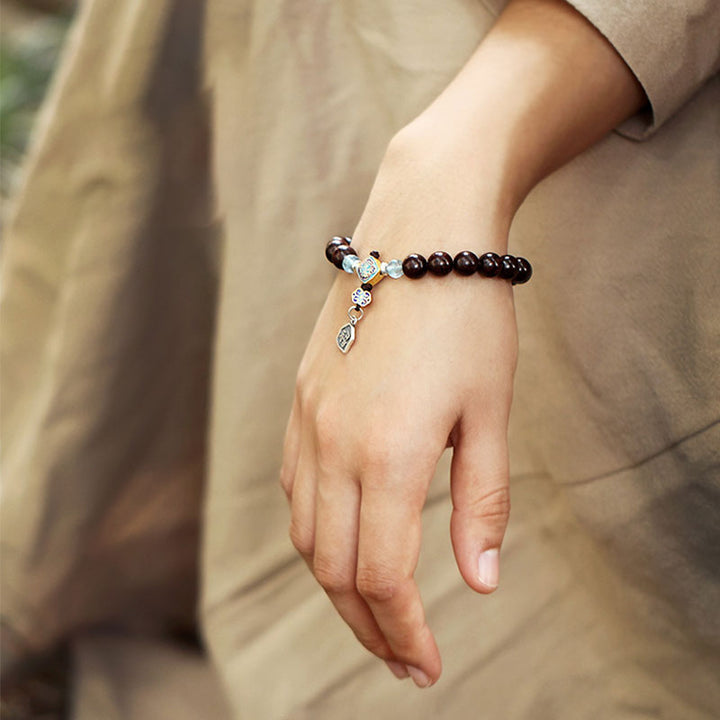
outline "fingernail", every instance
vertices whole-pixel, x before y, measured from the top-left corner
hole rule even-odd
[[[478,573],[480,581],[489,588],[495,588],[498,586],[499,572],[499,552],[497,548],[493,548],[485,551],[480,554],[478,564]]]
[[[412,666],[407,665],[407,669],[415,684],[420,688],[425,688],[431,686],[431,681],[429,677],[421,670]]]
[[[385,662],[389,669],[394,674],[396,678],[401,679],[406,679],[409,675],[408,671],[405,665],[399,662],[386,660]]]

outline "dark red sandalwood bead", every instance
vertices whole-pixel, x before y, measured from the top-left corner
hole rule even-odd
[[[414,253],[409,255],[403,260],[402,267],[404,274],[411,279],[417,279],[422,277],[427,273],[428,263],[424,256]]]
[[[349,247],[349,245],[344,238],[333,238],[328,244],[326,251],[329,251],[331,257],[337,249],[341,247]]]
[[[332,255],[332,263],[341,270],[342,266],[343,258],[347,255],[354,255],[356,254],[354,249],[347,245],[343,244],[336,248]]]
[[[442,251],[438,251],[430,255],[427,262],[428,266],[428,271],[432,274],[438,276],[444,276],[453,271],[453,258],[446,252]]]
[[[461,251],[453,258],[453,263],[455,271],[464,276],[468,276],[473,274],[476,272],[478,264],[478,258],[476,254],[470,251]]]
[[[515,257],[511,255],[503,255],[500,261],[500,266],[499,277],[506,279],[510,279],[514,278],[518,271],[518,269]]]
[[[500,271],[500,256],[493,252],[489,252],[482,255],[479,259],[477,271],[485,277],[494,277],[498,275]]]
[[[375,258],[378,259],[380,258],[380,254],[379,251],[375,250],[374,250],[370,252],[370,255]]]
[[[369,283],[362,283],[361,285],[361,289],[362,289],[369,292],[373,290],[373,285]]]
[[[533,270],[531,265],[527,259],[521,257],[517,257],[516,261],[518,268],[517,274],[515,276],[512,281],[512,285],[519,284],[523,284],[529,281],[532,276]]]
[[[332,256],[336,248],[342,245],[347,244],[344,238],[339,237],[335,236],[327,244],[325,252],[326,258],[332,263]]]
[[[335,262],[334,256],[339,249],[350,247],[344,241],[337,244],[333,244],[330,249],[330,258],[331,262]]]

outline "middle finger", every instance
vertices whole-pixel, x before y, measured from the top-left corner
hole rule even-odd
[[[393,654],[369,607],[356,588],[357,547],[360,506],[360,487],[358,482],[339,468],[330,467],[319,458],[316,506],[315,548],[313,566],[315,577],[326,592],[340,615],[351,628],[360,642],[372,653],[385,660],[394,660]]]

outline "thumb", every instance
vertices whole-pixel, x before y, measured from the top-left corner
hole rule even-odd
[[[453,507],[451,522],[451,537],[455,556],[461,574],[468,585],[480,593],[491,593],[498,585],[499,573],[499,552],[508,522],[510,508],[507,433],[504,428],[494,434],[489,433],[486,425],[481,429],[474,429],[465,417],[461,423],[454,447],[451,469],[451,484]]]

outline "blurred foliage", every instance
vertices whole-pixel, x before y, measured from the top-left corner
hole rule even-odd
[[[65,11],[56,15],[41,15],[17,28],[3,29],[0,51],[0,156],[2,160],[0,167],[0,192],[4,198],[9,195],[17,178],[17,173],[27,145],[36,112],[42,101],[58,58],[71,17],[69,12]]]

